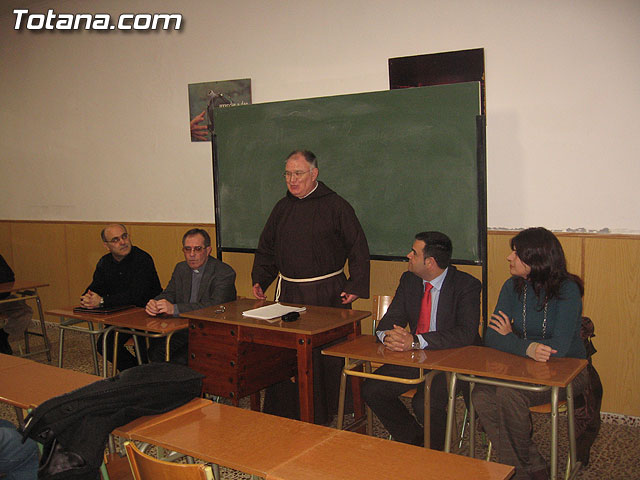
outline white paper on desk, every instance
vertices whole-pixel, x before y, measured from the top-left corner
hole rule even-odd
[[[304,307],[286,306],[279,303],[269,305],[265,306],[243,312],[243,316],[265,320],[269,320],[281,317],[281,316],[291,312],[302,312],[307,309]]]

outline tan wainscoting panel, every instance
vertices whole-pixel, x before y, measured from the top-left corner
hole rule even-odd
[[[91,283],[96,265],[100,258],[108,252],[102,241],[100,233],[104,225],[96,223],[74,223],[65,225],[67,249],[67,267],[69,275],[68,282],[71,304],[75,305],[79,304],[79,297]]]
[[[585,312],[594,320],[596,336],[593,343],[598,351],[592,359],[604,384],[603,411],[640,416],[640,331],[640,241],[639,237],[618,238],[594,237],[585,239]]]
[[[12,248],[14,257],[12,266],[17,278],[46,282],[51,285],[40,290],[44,310],[65,305],[70,303],[67,261],[69,251],[67,247],[65,225],[61,223],[25,223],[20,222],[12,224]]]
[[[13,260],[12,243],[11,224],[8,222],[4,222],[0,221],[0,253],[8,264],[13,268]]]
[[[231,266],[236,272],[236,284],[237,295],[248,298],[254,298],[252,290],[251,272],[254,256],[253,254],[236,252],[224,252],[222,258],[223,261]],[[267,295],[270,300],[273,300],[275,289],[275,285],[272,285],[267,291]]]

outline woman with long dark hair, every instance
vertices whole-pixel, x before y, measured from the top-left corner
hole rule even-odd
[[[544,227],[525,229],[511,239],[512,252],[507,258],[510,264],[511,277],[504,283],[495,309],[489,322],[484,341],[486,346],[522,356],[527,356],[538,362],[547,362],[551,356],[563,357],[586,358],[585,348],[580,336],[582,309],[583,284],[581,279],[567,271],[563,249],[556,236]],[[516,466],[515,479],[548,479],[547,466],[532,439],[532,428],[529,407],[550,402],[551,392],[533,392],[504,387],[477,385],[473,392],[473,400],[481,422],[497,453],[499,462]],[[588,378],[586,369],[573,381],[574,395],[581,393]],[[560,394],[561,398],[567,396],[562,388]]]

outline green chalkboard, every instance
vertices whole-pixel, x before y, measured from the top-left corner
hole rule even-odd
[[[477,264],[481,258],[479,218],[484,218],[484,164],[479,165],[476,117],[480,112],[480,91],[478,82],[465,83],[220,108],[215,110],[216,151],[214,165],[217,237],[219,251],[251,251],[255,249],[263,227],[274,205],[287,192],[283,175],[286,156],[294,149],[308,149],[315,153],[319,161],[320,179],[352,204],[366,233],[372,258],[403,257],[408,252],[417,231],[440,230],[453,238],[454,259]]]

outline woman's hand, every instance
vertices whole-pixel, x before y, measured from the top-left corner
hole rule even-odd
[[[512,332],[511,320],[509,318],[504,312],[500,311],[499,310],[498,314],[492,314],[488,326],[490,328],[502,335],[506,335]]]
[[[558,353],[557,351],[551,347],[537,342],[532,342],[527,349],[526,354],[531,358],[538,362],[547,362],[552,354]]]

